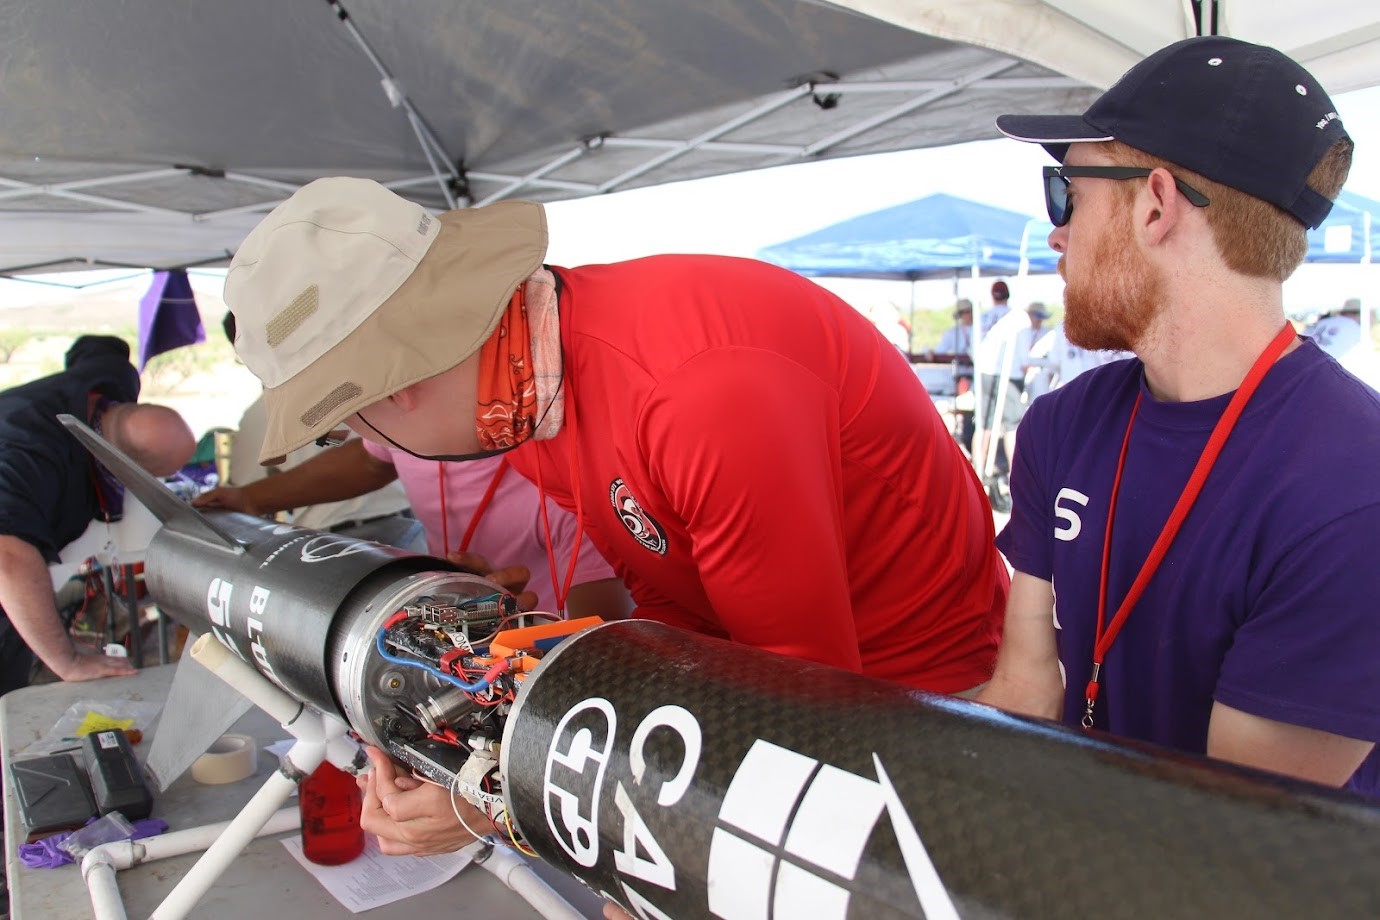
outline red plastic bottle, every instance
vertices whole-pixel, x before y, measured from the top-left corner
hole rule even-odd
[[[324,761],[299,787],[299,800],[303,853],[308,860],[321,865],[336,865],[349,862],[361,854],[365,846],[364,832],[359,823],[363,798],[354,777]]]

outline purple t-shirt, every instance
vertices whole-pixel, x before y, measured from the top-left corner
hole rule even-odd
[[[1233,431],[1189,516],[1105,659],[1095,725],[1114,734],[1204,753],[1213,701],[1265,718],[1361,739],[1380,740],[1380,481],[1372,468],[1380,453],[1380,397],[1307,341],[1272,367]],[[1014,512],[996,542],[1016,570],[1054,583],[1058,653],[1066,678],[1064,722],[1079,724],[1091,665],[1102,549],[1117,460],[1135,397],[1143,394],[1124,471],[1112,540],[1107,617],[1111,618],[1157,538],[1230,395],[1189,403],[1159,402],[1144,387],[1142,362],[1132,358],[1093,370],[1032,404],[1019,429],[1011,486]],[[1351,788],[1380,796],[1380,747],[1352,777]]]

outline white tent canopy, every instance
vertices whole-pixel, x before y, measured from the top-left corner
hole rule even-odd
[[[832,0],[841,6],[935,37],[972,44],[1024,59],[1096,87],[1106,88],[1135,63],[1164,45],[1199,34],[1221,34],[1277,48],[1299,61],[1333,94],[1380,84],[1380,9],[1374,0],[1328,0],[1312,4],[1278,0],[961,0]]]
[[[263,213],[313,177],[344,174],[373,177],[430,207],[445,208],[510,196],[552,200],[821,158],[951,144],[995,135],[993,117],[1011,106],[1077,108],[1092,97],[1079,81],[1005,54],[930,36],[814,0],[255,0],[120,0],[0,0],[0,62],[0,274],[106,264],[157,267],[222,263]]]

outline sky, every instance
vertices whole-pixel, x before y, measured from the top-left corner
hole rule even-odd
[[[618,261],[661,252],[696,252],[752,256],[761,248],[817,230],[832,223],[942,192],[1037,216],[1044,216],[1039,168],[1051,162],[1040,146],[1001,139],[960,145],[793,165],[548,204],[551,238],[547,261],[563,265]],[[1380,201],[1380,91],[1379,87],[1333,97],[1358,150],[1347,189]],[[1286,303],[1298,309],[1323,308],[1376,287],[1376,267],[1304,266],[1286,287]],[[938,308],[950,305],[956,295],[953,282],[897,283],[818,279],[870,315],[878,305],[891,304],[904,311],[911,308]],[[72,298],[70,290],[0,280],[0,306]],[[1059,304],[1063,286],[1056,276],[1018,280],[1012,284],[1014,301],[1042,300]],[[991,281],[966,282],[960,293],[981,302]],[[148,281],[128,281],[134,303]],[[203,273],[197,288],[213,284],[215,279]],[[78,282],[89,283],[97,273],[82,273]],[[1380,307],[1379,290],[1372,303]]]

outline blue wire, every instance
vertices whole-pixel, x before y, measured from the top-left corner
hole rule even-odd
[[[376,647],[379,655],[387,661],[397,664],[423,670],[448,682],[466,692],[477,692],[488,688],[491,682],[486,679],[481,679],[476,683],[468,684],[451,675],[424,663],[395,656],[387,652],[385,644],[386,630],[381,628],[376,637]]]

